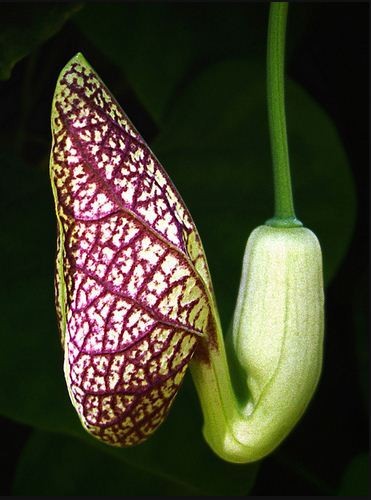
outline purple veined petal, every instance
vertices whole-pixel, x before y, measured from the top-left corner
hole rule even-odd
[[[80,53],[63,68],[58,80],[52,107],[52,125],[53,141],[50,164],[50,171],[58,224],[58,244],[55,282],[57,315],[65,355],[64,370],[70,397],[85,428],[96,437],[109,444],[117,446],[130,446],[144,441],[163,421],[182,381],[186,369],[201,338],[212,343],[217,321],[210,276],[199,236],[187,208],[161,165],[97,75]]]

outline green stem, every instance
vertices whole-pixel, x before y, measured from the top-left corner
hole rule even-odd
[[[275,204],[275,216],[266,222],[267,225],[278,227],[299,227],[303,224],[296,219],[294,208],[292,191],[285,114],[284,69],[285,38],[288,2],[272,2],[270,6],[267,52],[267,90],[269,123],[272,153],[274,180]]]

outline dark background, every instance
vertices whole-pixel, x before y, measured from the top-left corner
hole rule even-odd
[[[369,37],[369,7],[367,3],[346,2],[307,4],[299,37],[288,58],[287,74],[306,89],[331,117],[337,129],[346,152],[356,188],[357,216],[352,240],[344,259],[326,291],[326,331],[337,333],[326,336],[324,369],[319,388],[312,403],[301,422],[277,452],[263,461],[250,495],[306,495],[337,494],[341,485],[343,494],[366,494],[365,455],[368,451],[368,344],[367,340],[368,314],[368,229],[369,159],[368,155],[369,63],[368,43]],[[80,48],[96,59],[94,66],[104,68],[106,82],[121,78],[119,70],[91,45],[72,20],[68,20],[56,35],[43,43],[38,49],[35,61],[30,54],[16,64],[10,79],[0,82],[2,112],[0,117],[2,142],[17,144],[20,121],[25,120],[20,154],[25,161],[35,164],[42,161],[48,153],[49,124],[47,115],[53,90],[58,72],[68,59]],[[31,432],[30,427],[0,416],[0,495],[11,494],[13,478],[21,452]],[[128,84],[124,91],[126,110],[148,142],[156,136],[157,126]],[[38,83],[43,89],[42,98],[36,89],[25,89],[24,84],[27,72],[35,71],[32,65],[50,64]],[[30,101],[24,93],[36,91],[38,111],[31,119],[24,111]],[[289,16],[288,36],[296,28],[289,23],[301,7],[293,3]],[[9,6],[3,3],[0,7],[0,16]],[[46,137],[45,142],[39,142],[34,136]],[[204,8],[213,8],[213,4],[204,4]],[[198,73],[197,65],[191,71]],[[347,468],[354,458],[353,467]],[[23,108],[18,104],[24,100]]]

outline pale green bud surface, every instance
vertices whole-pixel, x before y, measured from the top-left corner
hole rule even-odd
[[[235,350],[241,366],[245,369],[250,397],[244,413],[253,414],[256,425],[249,428],[249,443],[255,442],[262,450],[269,449],[273,438],[279,441],[285,437],[303,413],[316,387],[321,372],[324,321],[323,304],[322,255],[319,243],[313,232],[305,228],[276,228],[261,226],[254,230],[247,243],[244,259],[242,277],[233,325],[233,339]],[[237,434],[244,433],[243,429],[239,429]]]
[[[242,463],[258,460],[273,451],[289,433],[303,414],[315,390],[320,375],[322,362],[324,319],[324,302],[321,249],[315,234],[306,228],[280,228],[261,226],[252,232],[248,240],[244,256],[241,283],[234,317],[233,332],[234,353],[245,375],[247,402],[241,406],[235,397],[225,361],[224,345],[220,342],[220,348],[211,354],[211,367],[194,368],[194,377],[204,412],[204,435],[211,448],[222,458],[231,462]],[[202,379],[205,389],[201,388],[198,378]]]

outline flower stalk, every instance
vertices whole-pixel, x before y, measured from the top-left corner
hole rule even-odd
[[[288,2],[272,2],[270,7],[267,48],[267,100],[274,180],[275,216],[265,223],[275,227],[299,227],[303,225],[295,216],[291,182],[289,157],[285,111],[284,71],[285,61],[285,38],[288,6]]]

